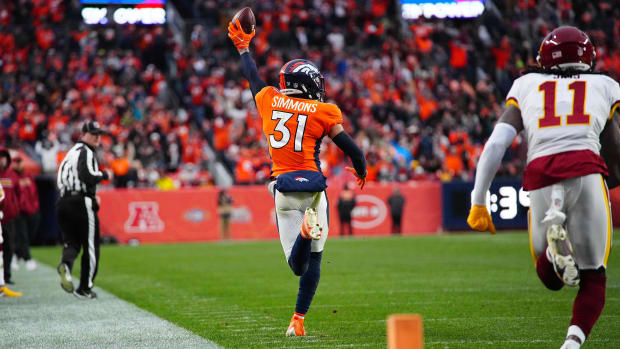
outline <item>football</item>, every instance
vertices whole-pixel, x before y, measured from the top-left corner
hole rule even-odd
[[[238,18],[241,25],[242,29],[245,33],[250,34],[254,30],[256,23],[255,17],[253,11],[249,7],[245,7],[239,11],[235,14],[232,20],[233,24]]]

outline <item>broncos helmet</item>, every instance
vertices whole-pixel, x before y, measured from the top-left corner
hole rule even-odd
[[[280,92],[287,95],[307,99],[317,100],[323,103],[325,92],[324,78],[318,68],[310,61],[303,59],[296,59],[288,62],[280,69]]]
[[[587,34],[577,28],[569,26],[563,26],[557,28],[548,34],[541,43],[537,60],[539,66],[545,69],[560,68],[560,69],[571,68],[581,70],[589,70],[593,68],[594,62],[596,55],[593,44]]]

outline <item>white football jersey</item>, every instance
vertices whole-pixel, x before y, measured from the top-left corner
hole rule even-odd
[[[529,73],[515,80],[506,98],[506,105],[514,104],[520,109],[526,136],[528,140],[528,163],[533,159],[563,152],[579,150],[590,150],[596,154],[600,152],[600,144],[599,137],[607,121],[620,105],[620,88],[619,83],[607,76],[599,74],[582,74],[567,78],[554,75],[535,73]]]

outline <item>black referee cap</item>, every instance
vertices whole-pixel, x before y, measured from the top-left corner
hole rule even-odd
[[[82,127],[82,133],[88,133],[92,134],[97,135],[103,134],[104,132],[100,127],[99,123],[95,121],[88,121],[90,122],[85,122]]]

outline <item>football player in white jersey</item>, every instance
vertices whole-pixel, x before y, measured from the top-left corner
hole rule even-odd
[[[528,141],[527,165],[523,177],[523,187],[530,192],[531,204],[529,214],[530,245],[539,278],[549,290],[559,290],[565,285],[580,287],[574,302],[572,318],[565,341],[561,349],[579,348],[584,342],[601,313],[605,302],[606,277],[605,272],[612,241],[612,228],[610,206],[606,178],[611,173],[615,181],[618,177],[620,134],[615,113],[620,104],[620,85],[610,77],[593,71],[595,53],[593,45],[585,33],[574,27],[559,27],[545,37],[539,49],[538,67],[531,69],[515,81],[507,96],[506,107],[484,148],[477,167],[471,210],[467,221],[472,229],[494,233],[495,229],[486,206],[486,193],[508,147],[520,131],[524,131]]]

